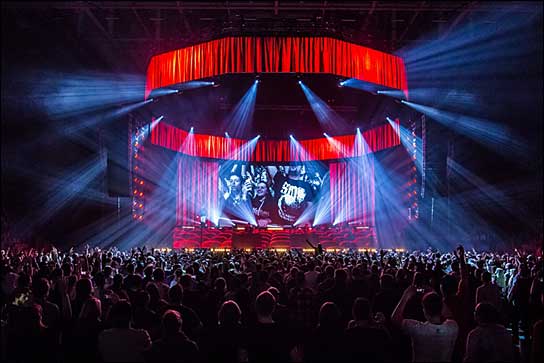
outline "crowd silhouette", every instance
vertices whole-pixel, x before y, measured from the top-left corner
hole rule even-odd
[[[279,252],[271,250],[236,250],[217,253],[209,250],[184,251],[138,248],[123,252],[115,248],[104,250],[87,246],[83,251],[60,251],[53,247],[48,251],[6,249],[1,251],[2,299],[2,359],[11,362],[43,361],[48,362],[262,362],[367,361],[542,362],[543,274],[542,256],[516,250],[508,253],[465,251],[461,245],[454,252],[424,251],[354,251],[305,253],[298,250]]]

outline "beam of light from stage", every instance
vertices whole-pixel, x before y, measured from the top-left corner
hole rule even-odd
[[[81,130],[97,127],[97,126],[108,123],[125,115],[149,103],[153,102],[153,98],[148,100],[135,102],[130,104],[115,108],[106,112],[95,113],[87,117],[82,117],[79,121],[70,120],[67,122],[63,122],[68,125],[61,127],[62,135],[69,136]]]
[[[400,101],[404,104],[428,116],[432,119],[438,122],[462,135],[466,136],[496,152],[510,158],[518,159],[526,157],[527,148],[523,142],[518,139],[506,125],[500,124],[479,118],[464,115],[446,111],[427,106],[406,101]]]
[[[466,17],[468,12],[464,11],[458,16],[466,19],[455,19],[446,35],[442,34],[425,34],[428,41],[411,43],[397,52],[404,59],[408,69],[407,73],[428,71],[432,69],[442,69],[452,76],[455,71],[453,67],[459,65],[470,66],[474,70],[487,68],[496,61],[503,62],[510,57],[521,55],[527,51],[528,45],[536,34],[532,27],[542,18],[542,4],[534,4],[524,3],[517,6],[512,6],[497,10],[493,10],[486,12],[480,12],[478,18],[472,18]]]
[[[189,81],[191,82],[186,82],[175,86],[178,90],[182,91],[194,89],[203,87],[214,86],[216,82],[210,81]]]
[[[216,85],[215,82],[207,81],[192,81],[170,86],[169,87],[154,89],[150,94],[148,98],[155,98],[176,93],[181,94],[185,91],[188,91],[194,89],[210,86]]]
[[[387,90],[379,89],[381,90],[377,90],[376,93],[399,99],[406,99],[405,93],[401,90]],[[412,94],[412,90],[410,90],[410,97]]]
[[[402,144],[405,148],[409,155],[412,155],[412,150],[416,147],[416,154],[415,165],[420,175],[423,171],[423,153],[422,146],[423,144],[421,138],[416,135],[413,135],[412,132],[401,125],[396,123],[395,121],[388,117],[386,117],[387,120],[393,129],[393,130],[398,131],[399,138]]]
[[[455,112],[471,114],[476,111],[485,118],[494,118],[486,114],[496,112],[498,105],[517,107],[522,103],[530,105],[534,95],[535,86],[541,89],[541,84],[533,86],[534,80],[541,79],[542,47],[542,2],[526,2],[488,10],[477,7],[485,8],[487,4],[472,3],[466,6],[476,9],[463,9],[450,24],[445,24],[445,32],[439,31],[424,35],[425,40],[411,42],[397,52],[405,61],[410,89],[410,101],[435,107],[448,109]],[[473,10],[477,10],[478,17],[471,16]],[[536,71],[531,71],[532,63],[537,67]]]
[[[45,72],[41,73],[35,72],[28,75],[21,75],[22,80],[32,85],[30,96],[40,104],[50,119],[64,119],[91,112],[103,110],[116,105],[137,102],[142,100],[145,87],[145,77],[138,75],[102,73],[96,72],[80,73]]]
[[[344,119],[306,85],[302,81],[298,81],[298,82],[312,109],[317,119],[322,126],[328,130],[332,131],[336,133],[341,130],[342,130],[342,126],[346,123]]]
[[[226,118],[223,122],[222,128],[233,137],[242,137],[247,132],[248,126],[252,123],[255,108],[255,104],[259,80],[256,80]]]
[[[352,88],[368,92],[373,94],[377,94],[379,90],[381,92],[380,93],[384,91],[382,86],[381,86],[371,83],[363,81],[354,78],[350,78],[348,79],[343,81],[338,84],[341,85],[339,86]],[[402,93],[402,91],[397,91]]]
[[[104,172],[104,165],[101,161],[99,156],[94,158],[74,167],[63,175],[55,177],[59,182],[49,184],[48,189],[45,195],[39,195],[35,198],[36,204],[30,213],[20,221],[16,227],[17,230],[24,230],[30,233],[33,229],[44,225],[64,207],[70,202],[74,200],[88,188],[89,184],[95,180],[100,174]]]

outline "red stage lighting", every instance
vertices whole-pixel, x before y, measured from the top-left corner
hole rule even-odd
[[[141,198],[143,196],[143,192],[140,192],[139,195]]]
[[[138,191],[135,189],[133,193],[133,194],[137,194]]]
[[[143,185],[144,183],[144,181],[140,181],[140,185]]]

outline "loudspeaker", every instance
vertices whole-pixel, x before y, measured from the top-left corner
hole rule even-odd
[[[129,158],[130,149],[129,148],[129,116],[127,115],[111,122],[106,129],[107,166],[107,192],[110,197],[130,197],[130,181]]]

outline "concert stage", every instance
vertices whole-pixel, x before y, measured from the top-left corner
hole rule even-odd
[[[216,228],[192,226],[175,227],[173,235],[173,248],[208,248],[241,249],[256,248],[263,249],[267,248],[280,249],[296,248],[311,249],[310,245],[305,240],[309,240],[315,247],[319,242],[324,249],[339,249],[350,248],[354,249],[365,248],[375,248],[375,238],[374,229],[368,226],[359,226],[353,227],[349,226],[335,227],[303,228],[283,228],[279,227],[259,228],[244,227],[224,228]]]
[[[148,68],[145,97],[150,100],[145,116],[131,119],[131,177],[132,219],[146,227],[145,239],[170,240],[173,248],[309,248],[306,239],[327,249],[393,247],[408,223],[418,219],[418,199],[421,180],[416,166],[421,163],[423,145],[419,136],[421,118],[387,96],[378,94],[378,90],[395,90],[403,100],[408,98],[404,62],[399,57],[329,38],[295,37],[286,40],[308,51],[308,59],[315,59],[310,68],[284,53],[283,38],[251,37],[240,39],[227,39],[207,44],[205,57],[196,48],[187,47],[153,57]],[[205,66],[222,54],[230,54],[247,59],[270,59],[270,64],[250,70],[245,65],[227,64],[225,68],[191,67],[179,69],[171,66],[177,60],[198,55]],[[200,105],[191,112],[186,111],[187,105]],[[382,109],[379,115],[371,110]],[[360,63],[349,63],[356,58]],[[353,105],[366,105],[359,109]]]

